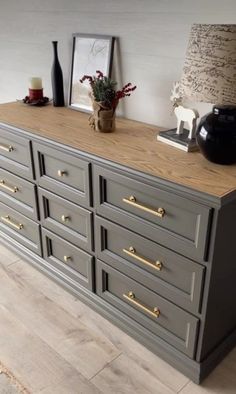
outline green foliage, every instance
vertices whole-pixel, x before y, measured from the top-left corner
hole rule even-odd
[[[104,76],[101,80],[101,78],[95,78],[93,82],[92,87],[94,98],[96,101],[100,102],[104,102],[105,105],[111,107],[116,93],[115,88],[117,84],[117,83],[109,78]]]

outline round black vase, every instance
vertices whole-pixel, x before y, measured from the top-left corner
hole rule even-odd
[[[196,132],[196,139],[201,152],[209,161],[220,164],[232,164],[236,162],[236,106],[223,105],[221,106],[214,106],[212,112],[207,114],[201,119]]]
[[[53,40],[52,45],[53,43],[54,56],[52,68],[51,73],[52,90],[53,96],[53,105],[57,107],[62,107],[65,105],[64,98],[63,77],[62,70],[59,62],[58,55],[57,46],[58,42]]]

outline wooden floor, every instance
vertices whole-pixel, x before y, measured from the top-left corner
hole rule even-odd
[[[175,393],[188,394],[202,394],[209,393],[226,394],[230,393],[236,394],[236,348],[228,356],[205,381],[201,386],[197,386],[188,379],[146,349],[39,272],[4,247],[0,246],[0,360],[15,376],[30,393],[37,394],[119,394],[171,394]],[[0,379],[0,394],[6,394],[4,379]]]

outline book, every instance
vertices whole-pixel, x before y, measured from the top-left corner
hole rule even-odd
[[[181,134],[176,134],[177,128],[165,131],[161,131],[157,136],[157,140],[182,150],[186,152],[191,152],[196,151],[199,149],[196,142],[196,139],[194,138],[190,140],[188,137],[189,133],[189,130],[185,129],[183,129],[183,133]]]

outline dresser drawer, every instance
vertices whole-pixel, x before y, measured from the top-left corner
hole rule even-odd
[[[176,304],[194,313],[198,313],[200,308],[200,303],[203,284],[204,267],[149,240],[129,231],[102,218],[96,217],[96,242],[97,254],[100,259],[159,294],[170,300]]]
[[[0,125],[0,167],[6,168],[6,169],[19,175],[26,178],[33,179],[33,168],[31,148],[31,142],[27,138],[21,137],[8,131],[3,125]]]
[[[39,225],[30,219],[26,217],[2,203],[0,201],[0,229],[14,239],[24,246],[36,253],[41,255],[41,245],[39,229]]]
[[[92,251],[92,213],[89,211],[53,194],[53,193],[47,191],[39,188],[39,194],[40,210],[41,222],[43,226],[61,236],[70,242],[88,251]]]
[[[194,357],[195,348],[198,324],[199,320],[190,314],[156,294],[140,284],[100,261],[97,261],[96,272],[97,294],[121,311],[128,315],[144,327],[190,357]]]
[[[85,207],[91,207],[90,194],[90,163],[80,159],[70,154],[64,153],[56,149],[36,143],[33,144],[35,157],[38,157],[38,163],[36,167],[36,172],[39,183],[39,185],[69,200]]]
[[[39,219],[38,218],[36,200],[36,186],[33,184],[17,176],[12,174],[7,171],[0,168],[0,201],[15,209],[19,211],[23,214],[35,220]]]
[[[102,168],[96,166],[95,171],[95,190],[97,209],[97,213],[142,235],[196,260],[201,261],[205,258],[206,247],[207,243],[211,208],[197,203],[176,195],[174,189],[172,193],[134,180]]]
[[[42,230],[44,257],[51,265],[57,269],[63,274],[87,288],[93,291],[94,283],[94,262],[92,256],[59,237],[43,228]]]

